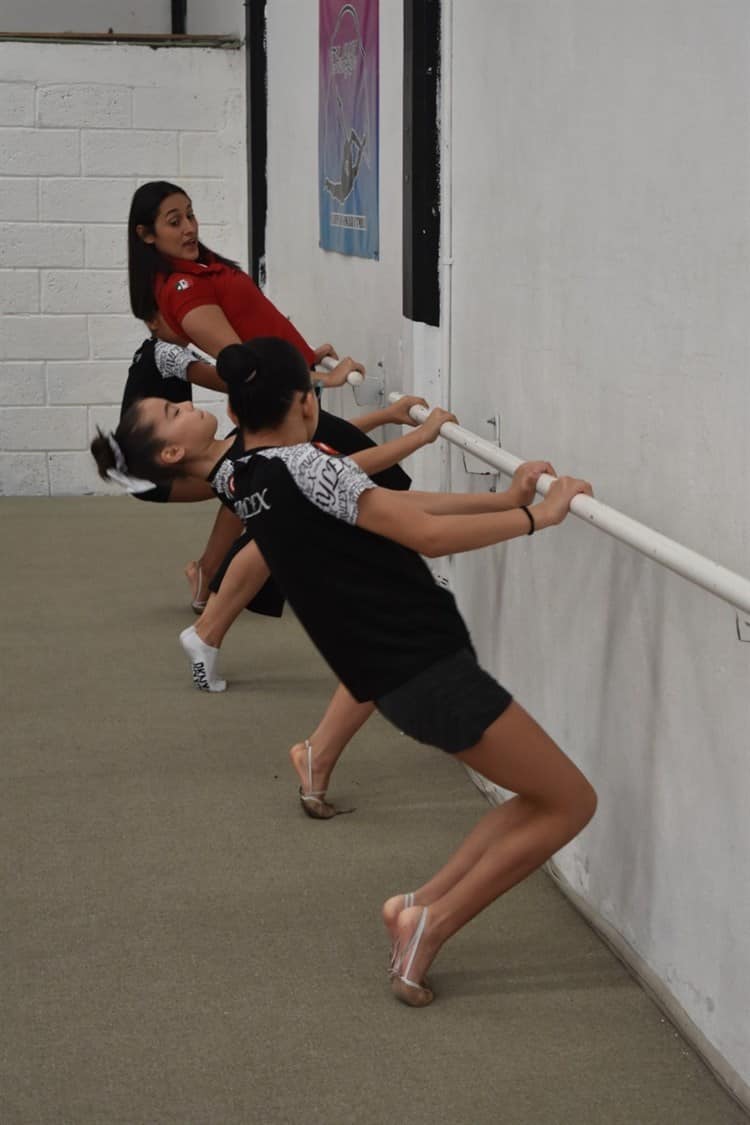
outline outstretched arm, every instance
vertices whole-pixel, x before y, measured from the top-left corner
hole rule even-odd
[[[383,425],[390,424],[407,425],[412,427],[416,425],[408,412],[414,405],[428,407],[427,400],[417,396],[404,396],[395,403],[389,406],[360,416],[351,420],[351,424],[365,433]]]
[[[438,557],[477,549],[529,534],[530,525],[526,512],[519,508],[494,513],[451,515],[434,515],[409,502],[408,494],[377,488],[365,492],[359,497],[357,525],[399,543],[428,557]],[[582,493],[592,495],[591,487],[587,482],[562,476],[554,481],[545,499],[531,508],[536,531],[562,522],[575,495]]]
[[[331,388],[342,386],[347,382],[349,374],[353,372],[359,372],[364,378],[365,372],[365,366],[348,355],[341,359],[332,344],[326,343],[313,350],[313,362],[316,367],[314,378],[324,387]],[[320,366],[327,357],[331,362],[338,361],[328,369],[324,366]]]
[[[537,482],[542,474],[556,475],[554,468],[547,461],[533,461],[521,464],[515,472],[510,485],[506,490],[496,493],[471,493],[467,494],[412,491],[404,494],[410,503],[429,514],[438,515],[463,515],[507,511],[534,503]]]
[[[441,408],[435,408],[424,422],[410,432],[388,442],[349,455],[349,459],[355,463],[365,472],[371,476],[390,467],[425,445],[434,442],[440,431],[440,427],[447,421],[455,421],[455,417]],[[423,496],[430,495],[424,492]]]
[[[200,386],[223,393],[227,393],[227,388],[224,382],[218,375],[215,366],[200,360],[195,360],[189,365],[187,373],[189,381],[194,385]]]
[[[158,336],[154,350],[154,362],[163,378],[176,378],[226,394],[226,385],[219,377],[214,365],[198,358],[195,353],[174,338],[163,319],[158,317],[148,325]]]

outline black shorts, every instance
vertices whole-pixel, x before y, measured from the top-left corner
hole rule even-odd
[[[457,753],[469,749],[479,741],[487,729],[510,705],[512,697],[497,681],[479,666],[472,650],[465,648],[429,667],[415,677],[375,701],[377,709],[401,731],[418,741],[431,745],[450,753]]]

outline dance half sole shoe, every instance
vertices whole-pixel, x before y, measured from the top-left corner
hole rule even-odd
[[[404,1003],[413,1007],[425,1007],[434,1001],[434,994],[424,978],[421,982],[411,979],[411,970],[424,930],[428,912],[428,907],[423,907],[418,922],[391,977],[391,987],[395,996]]]
[[[305,739],[307,783],[306,791],[300,786],[298,792],[301,806],[306,815],[311,818],[327,820],[339,815],[353,812],[355,809],[339,809],[325,800],[326,790],[316,791],[312,789],[312,758],[313,748],[309,739]]]

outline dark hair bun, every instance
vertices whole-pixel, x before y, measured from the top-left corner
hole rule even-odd
[[[284,339],[272,337],[257,337],[250,342],[230,345],[223,349],[217,358],[217,370],[220,377],[226,382],[230,406],[240,425],[251,432],[278,426],[287,413],[297,392],[307,393],[311,388],[309,369],[302,355],[296,347]]]
[[[257,373],[262,365],[260,358],[251,343],[236,343],[224,347],[219,353],[217,359],[217,372],[220,378],[229,386],[234,386],[247,382],[252,374]]]

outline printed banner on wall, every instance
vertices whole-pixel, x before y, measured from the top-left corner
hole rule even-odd
[[[379,132],[378,88],[379,76],[379,0],[357,0],[342,4],[340,0],[320,0],[319,148],[320,247],[345,254],[370,258],[379,257]]]

